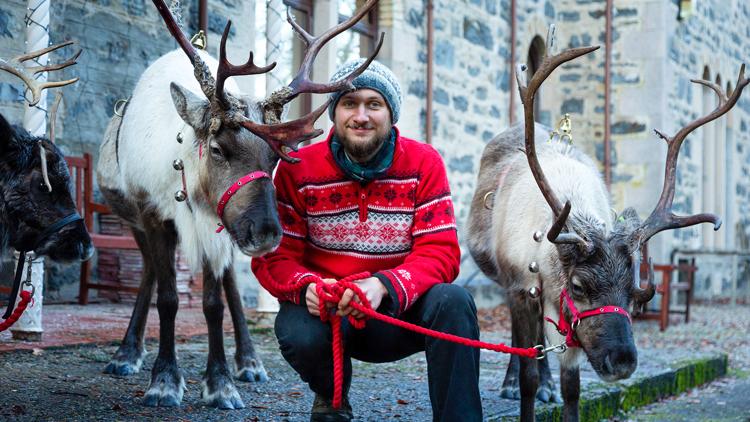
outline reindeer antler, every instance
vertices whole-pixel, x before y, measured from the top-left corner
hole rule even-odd
[[[740,69],[737,84],[731,96],[727,97],[726,93],[717,85],[709,81],[693,79],[692,82],[706,86],[714,91],[718,97],[718,105],[712,112],[689,123],[677,132],[672,138],[655,129],[656,134],[667,142],[668,147],[663,188],[659,201],[649,217],[645,221],[634,233],[638,246],[642,245],[653,236],[661,231],[691,226],[701,223],[714,223],[714,230],[718,230],[721,225],[721,219],[715,214],[706,213],[689,216],[677,216],[671,211],[675,192],[676,170],[676,164],[680,148],[683,142],[692,131],[726,114],[737,102],[743,90],[750,82],[744,75],[745,65],[743,64]]]
[[[277,125],[284,106],[302,93],[329,93],[347,89],[353,90],[352,81],[366,69],[378,53],[383,43],[384,33],[382,33],[372,54],[356,69],[344,78],[330,83],[316,83],[311,80],[310,75],[314,61],[323,46],[337,35],[352,27],[364,16],[377,5],[378,0],[368,0],[366,4],[356,11],[349,19],[330,29],[318,37],[314,37],[304,30],[293,18],[287,9],[287,19],[306,46],[300,68],[290,84],[272,93],[262,104],[265,123],[272,123],[274,127],[284,131],[280,136],[272,136],[279,132],[268,130],[261,132],[256,130],[253,126],[258,126],[250,122],[243,125],[249,130],[271,144],[275,151],[279,152],[282,159],[292,162],[298,161],[290,157],[283,151],[284,147],[294,150],[299,142],[288,135],[293,133],[302,136],[304,140],[311,139],[319,135],[323,131],[314,129],[313,122],[327,109],[328,101],[312,112],[296,121]]]
[[[201,60],[195,49],[188,41],[163,0],[153,0],[172,35],[193,63],[195,75],[201,85],[202,90],[212,104],[212,112],[223,121],[243,127],[262,139],[285,161],[294,162],[299,161],[288,155],[287,150],[296,150],[299,143],[319,136],[323,131],[314,128],[314,123],[327,108],[327,103],[298,120],[282,123],[280,119],[284,105],[291,101],[302,93],[328,93],[348,88],[353,89],[351,83],[372,61],[382,45],[384,34],[381,34],[380,40],[374,52],[366,62],[344,79],[331,83],[315,83],[310,80],[310,74],[315,57],[326,43],[339,34],[353,26],[377,4],[378,0],[370,0],[350,18],[316,38],[307,33],[288,15],[288,19],[296,32],[301,36],[307,47],[298,73],[289,85],[273,93],[262,102],[265,124],[256,123],[246,118],[224,92],[224,82],[229,76],[248,75],[267,73],[276,66],[276,62],[264,67],[255,66],[252,51],[246,63],[238,66],[232,65],[226,58],[226,41],[232,21],[227,23],[221,40],[219,66],[215,80],[205,63]]]
[[[0,70],[4,70],[20,78],[27,86],[32,93],[32,99],[29,103],[30,107],[35,105],[41,100],[41,93],[44,89],[65,86],[76,82],[79,78],[74,78],[62,81],[55,81],[39,82],[34,75],[41,72],[48,72],[63,69],[77,63],[77,59],[83,51],[80,48],[71,58],[64,62],[59,64],[49,64],[42,66],[33,66],[27,67],[23,65],[23,62],[42,56],[50,52],[75,43],[74,41],[68,41],[22,55],[18,56],[7,61],[0,57]]]
[[[540,66],[527,84],[525,78],[526,65],[519,65],[516,72],[517,81],[522,102],[524,107],[525,125],[525,151],[531,171],[545,199],[551,208],[556,219],[547,235],[549,241],[555,243],[585,243],[576,233],[561,233],[571,209],[569,200],[563,205],[555,194],[545,176],[538,161],[535,148],[534,117],[534,103],[537,90],[552,72],[562,64],[589,53],[598,49],[600,46],[581,47],[566,50],[554,56],[548,56],[553,46],[555,34],[555,25],[550,25],[547,37],[547,44],[545,56]]]

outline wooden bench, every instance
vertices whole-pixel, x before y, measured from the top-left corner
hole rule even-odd
[[[661,295],[659,310],[648,310],[646,305],[640,313],[634,315],[635,318],[659,321],[660,331],[664,331],[669,326],[669,314],[685,314],[685,323],[689,323],[690,311],[690,305],[692,298],[694,282],[694,278],[697,270],[694,257],[689,263],[681,263],[676,265],[670,264],[654,264],[654,283],[656,287],[656,294]],[[674,292],[685,292],[686,296],[684,309],[676,309],[671,306],[671,300]],[[648,273],[648,265],[645,258],[641,265],[641,272],[642,276]],[[677,277],[672,278],[676,271]]]
[[[95,215],[111,214],[110,208],[104,204],[98,203],[93,200],[93,161],[90,153],[84,153],[82,157],[65,157],[69,167],[74,188],[76,207],[83,218],[92,240],[93,246],[97,249],[121,249],[138,250],[138,246],[133,236],[117,236],[100,234],[96,232],[95,223]],[[97,290],[110,290],[137,293],[139,288],[103,282],[95,283],[91,282],[91,276],[92,260],[81,262],[79,296],[78,303],[84,305],[88,303],[88,291],[92,289]]]

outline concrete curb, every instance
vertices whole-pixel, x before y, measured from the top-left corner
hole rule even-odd
[[[612,384],[599,383],[582,388],[580,407],[580,421],[598,421],[611,418],[623,412],[655,402],[663,398],[676,395],[714,380],[727,374],[728,368],[728,358],[727,354],[722,354],[676,362],[663,371]],[[541,422],[562,421],[562,404],[546,405],[536,405],[536,420]],[[518,418],[505,416],[495,417],[489,416],[488,420],[510,421]]]

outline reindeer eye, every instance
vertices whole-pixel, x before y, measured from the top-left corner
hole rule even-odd
[[[223,152],[221,148],[214,144],[210,144],[210,150],[212,155],[217,158],[224,158],[224,156]]]
[[[571,282],[571,291],[574,295],[579,296],[583,296],[585,293],[583,286],[580,283],[576,282]]]

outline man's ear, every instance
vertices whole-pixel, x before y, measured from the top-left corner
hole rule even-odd
[[[208,116],[209,104],[208,100],[202,98],[195,94],[191,91],[176,83],[172,82],[170,85],[170,89],[173,102],[178,113],[183,120],[197,131],[205,131],[208,127]]]

